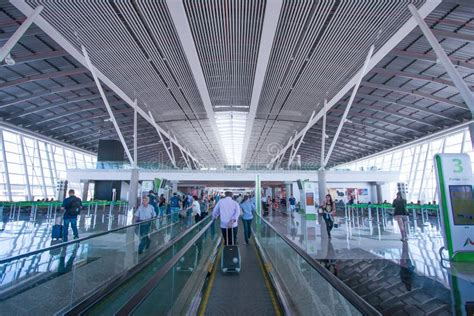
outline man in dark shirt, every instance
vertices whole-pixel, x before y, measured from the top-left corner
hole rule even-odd
[[[70,223],[73,231],[74,239],[78,239],[79,237],[77,226],[77,217],[82,207],[82,203],[81,199],[75,196],[75,192],[72,188],[68,191],[69,197],[64,200],[62,204],[61,209],[64,213],[63,217],[64,221],[63,234],[63,241],[67,243],[68,235],[69,225]]]

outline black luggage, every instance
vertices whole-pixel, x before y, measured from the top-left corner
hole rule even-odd
[[[232,245],[225,245],[223,249],[221,260],[221,269],[223,273],[234,272],[239,273],[241,268],[241,261],[239,249],[237,245],[234,245],[234,241],[233,228],[231,228],[231,235]],[[226,229],[226,239],[229,240],[228,233],[229,229]]]

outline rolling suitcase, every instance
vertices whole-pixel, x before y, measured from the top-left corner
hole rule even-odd
[[[61,239],[63,236],[63,226],[61,223],[61,219],[59,216],[59,222],[56,218],[55,223],[56,224],[52,226],[52,239]]]
[[[239,273],[241,268],[241,261],[239,249],[237,245],[234,245],[234,240],[233,229],[231,229],[231,235],[232,245],[225,245],[223,249],[221,260],[221,269],[223,273],[233,272]],[[229,228],[226,231],[226,239],[229,240],[228,235]]]

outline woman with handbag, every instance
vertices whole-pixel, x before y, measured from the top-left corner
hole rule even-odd
[[[326,224],[328,238],[331,239],[331,231],[334,225],[333,215],[334,217],[336,213],[336,206],[330,194],[325,195],[325,201],[322,203],[321,208],[323,212],[323,218]]]

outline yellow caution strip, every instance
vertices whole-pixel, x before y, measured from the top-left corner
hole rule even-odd
[[[220,261],[221,254],[221,250],[219,248],[218,253],[218,254],[213,265],[210,265],[210,271],[212,268],[212,271],[202,300],[199,308],[198,315],[201,316],[205,315],[205,313],[209,299],[218,268],[218,265]]]
[[[264,263],[262,258],[259,253],[255,244],[253,243],[259,265],[262,271],[263,276],[265,283],[266,286],[269,292],[272,304],[274,308],[276,316],[280,316],[282,315],[280,305],[277,300],[275,292],[273,287],[268,276],[268,274],[272,269],[272,267],[270,263]]]

